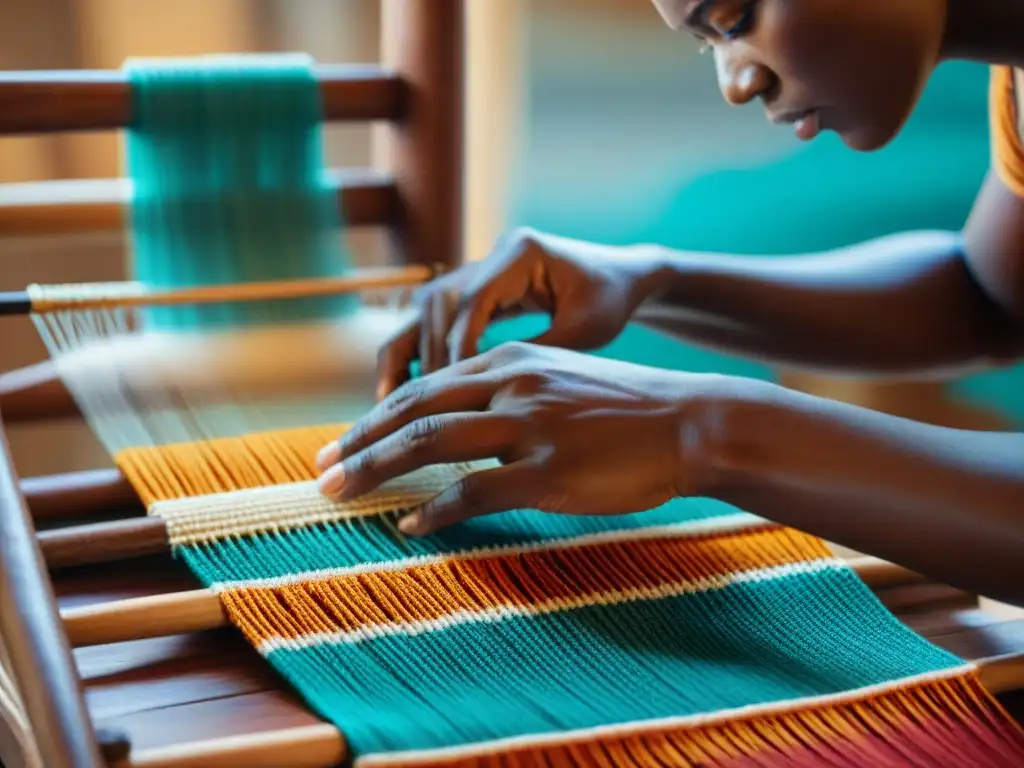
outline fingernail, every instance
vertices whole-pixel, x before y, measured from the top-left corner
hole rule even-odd
[[[343,465],[336,463],[324,472],[320,477],[318,482],[321,493],[328,496],[333,496],[340,492],[344,486],[345,476]]]
[[[333,441],[322,448],[319,452],[316,459],[316,466],[320,471],[324,471],[338,462],[341,457],[340,443],[337,441]]]
[[[422,516],[418,513],[411,513],[402,518],[398,523],[398,527],[404,534],[415,535],[418,531],[422,523]]]
[[[378,384],[376,391],[376,400],[379,402],[385,399],[391,390],[390,382],[387,381],[383,381]]]

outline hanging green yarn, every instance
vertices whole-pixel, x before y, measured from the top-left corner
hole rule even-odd
[[[135,279],[156,290],[250,282],[339,276],[347,271],[349,261],[341,240],[342,221],[335,191],[324,176],[321,97],[309,56],[242,54],[175,59],[129,60],[124,67],[132,92],[134,121],[126,136],[125,158],[133,189],[130,217]],[[149,329],[190,330],[325,320],[355,311],[359,302],[354,296],[157,308],[146,310],[143,321]]]

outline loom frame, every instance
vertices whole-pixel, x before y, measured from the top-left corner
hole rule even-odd
[[[339,201],[350,224],[383,226],[404,264],[456,266],[462,259],[464,72],[466,21],[465,0],[382,0],[382,65],[325,66],[318,69],[326,121],[388,122],[388,172],[364,170],[337,177]],[[32,727],[46,768],[103,768],[107,763],[85,703],[83,684],[77,672],[35,526],[10,453],[3,420],[12,403],[0,404],[0,514],[0,627]],[[0,72],[0,136],[122,128],[130,121],[130,95],[120,72]],[[23,234],[29,231],[78,231],[108,227],[120,221],[123,192],[115,182],[93,182],[92,195],[57,197],[39,192],[59,189],[60,182],[42,182],[43,186],[24,186],[0,205],[0,231]],[[4,722],[0,726],[0,752],[6,762],[20,759],[12,733]],[[33,409],[31,392],[25,420],[69,415],[52,408]]]

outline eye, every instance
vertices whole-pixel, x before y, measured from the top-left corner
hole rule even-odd
[[[726,40],[735,40],[750,32],[756,24],[756,16],[759,0],[721,0],[709,9],[705,17],[707,27],[714,37]]]
[[[723,36],[727,39],[734,40],[749,32],[754,26],[756,19],[756,10],[757,0],[750,0],[745,3],[740,16],[734,24],[723,32]]]

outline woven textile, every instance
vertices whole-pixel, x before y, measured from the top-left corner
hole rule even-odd
[[[342,223],[337,196],[324,171],[321,100],[312,58],[303,54],[247,54],[128,60],[124,67],[132,91],[134,122],[125,135],[125,165],[132,182],[131,229],[135,278],[150,289],[170,289],[249,282],[339,276],[346,272],[350,261],[341,241]],[[150,308],[143,313],[149,327],[164,329],[219,329],[254,324],[305,322],[340,316],[360,306],[356,296],[332,296],[309,299]]]
[[[155,513],[167,521],[175,551],[204,583],[218,592],[231,621],[323,718],[339,726],[361,765],[832,766],[1024,766],[1024,736],[978,683],[972,666],[925,641],[898,622],[844,563],[819,540],[718,504],[683,500],[635,516],[573,517],[518,511],[465,522],[425,539],[404,539],[394,526],[394,515],[475,467],[437,467],[422,471],[349,505],[330,504],[311,495],[316,450],[344,430],[340,425],[124,452],[117,463]]]

